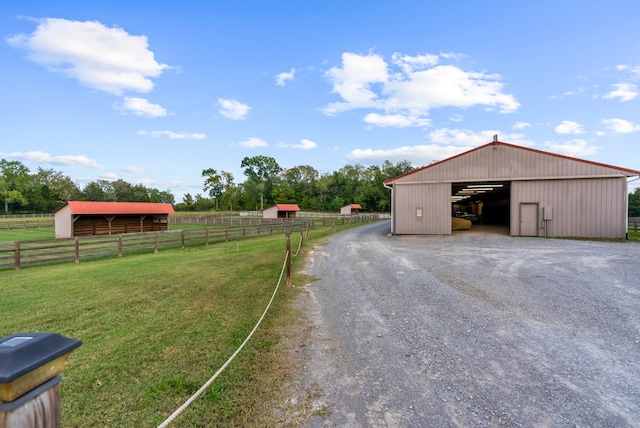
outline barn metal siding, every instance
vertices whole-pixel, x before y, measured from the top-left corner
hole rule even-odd
[[[421,184],[395,185],[393,193],[394,215],[392,219],[392,234],[451,234],[451,183],[438,183],[436,184]]]
[[[614,178],[514,181],[511,187],[511,216],[512,220],[510,234],[514,236],[519,235],[520,217],[520,212],[519,208],[521,203],[539,203],[539,235],[553,237],[579,237],[624,238],[626,234],[626,204],[620,202],[626,199],[626,177]],[[552,219],[546,222],[546,233],[544,228],[543,211],[545,207],[552,209]]]

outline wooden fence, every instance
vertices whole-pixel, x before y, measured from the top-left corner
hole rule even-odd
[[[284,219],[274,222],[250,225],[224,225],[202,228],[188,228],[180,230],[112,235],[81,237],[62,239],[0,242],[0,269],[11,268],[19,269],[26,266],[49,263],[68,262],[73,261],[77,264],[82,260],[100,257],[116,256],[121,258],[125,253],[146,252],[157,252],[161,249],[205,245],[216,242],[229,241],[284,233],[286,230],[292,231],[301,230],[321,225],[328,226],[343,225],[351,223],[363,223],[376,219],[371,216],[361,216],[351,218],[323,219],[319,221]]]
[[[630,217],[629,220],[628,227],[628,231],[631,231],[636,232],[640,231],[640,217]]]

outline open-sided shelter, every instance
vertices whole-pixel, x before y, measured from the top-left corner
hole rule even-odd
[[[277,204],[273,206],[263,210],[263,218],[269,219],[286,218],[296,218],[296,212],[301,211],[297,204]]]
[[[361,208],[362,208],[360,204],[349,204],[342,207],[341,207],[340,211],[340,215],[353,215],[358,214]]]
[[[465,214],[482,223],[508,226],[510,235],[517,236],[624,238],[627,232],[628,177],[639,176],[640,171],[608,165],[500,142],[496,138],[493,142],[385,181],[384,186],[391,189],[391,234],[427,234],[446,235],[452,233],[452,217]]]
[[[103,235],[157,231],[168,230],[168,216],[175,211],[170,203],[118,202],[69,201],[54,210],[55,234],[56,238],[67,238],[80,236]]]

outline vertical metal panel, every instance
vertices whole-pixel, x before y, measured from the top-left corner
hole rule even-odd
[[[614,178],[556,180],[524,181],[513,181],[512,186],[511,209],[512,220],[511,235],[519,235],[520,214],[519,207],[521,203],[539,203],[539,218],[541,218],[543,207],[551,207],[553,211],[553,218],[547,222],[547,236],[560,237],[624,238],[626,234],[626,225],[624,221],[626,177]]]
[[[397,234],[451,234],[451,183],[438,183],[436,184],[411,184],[394,186],[394,213],[392,233]]]

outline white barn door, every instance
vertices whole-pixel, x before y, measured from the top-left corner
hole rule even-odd
[[[538,236],[538,203],[520,203],[520,236]]]

